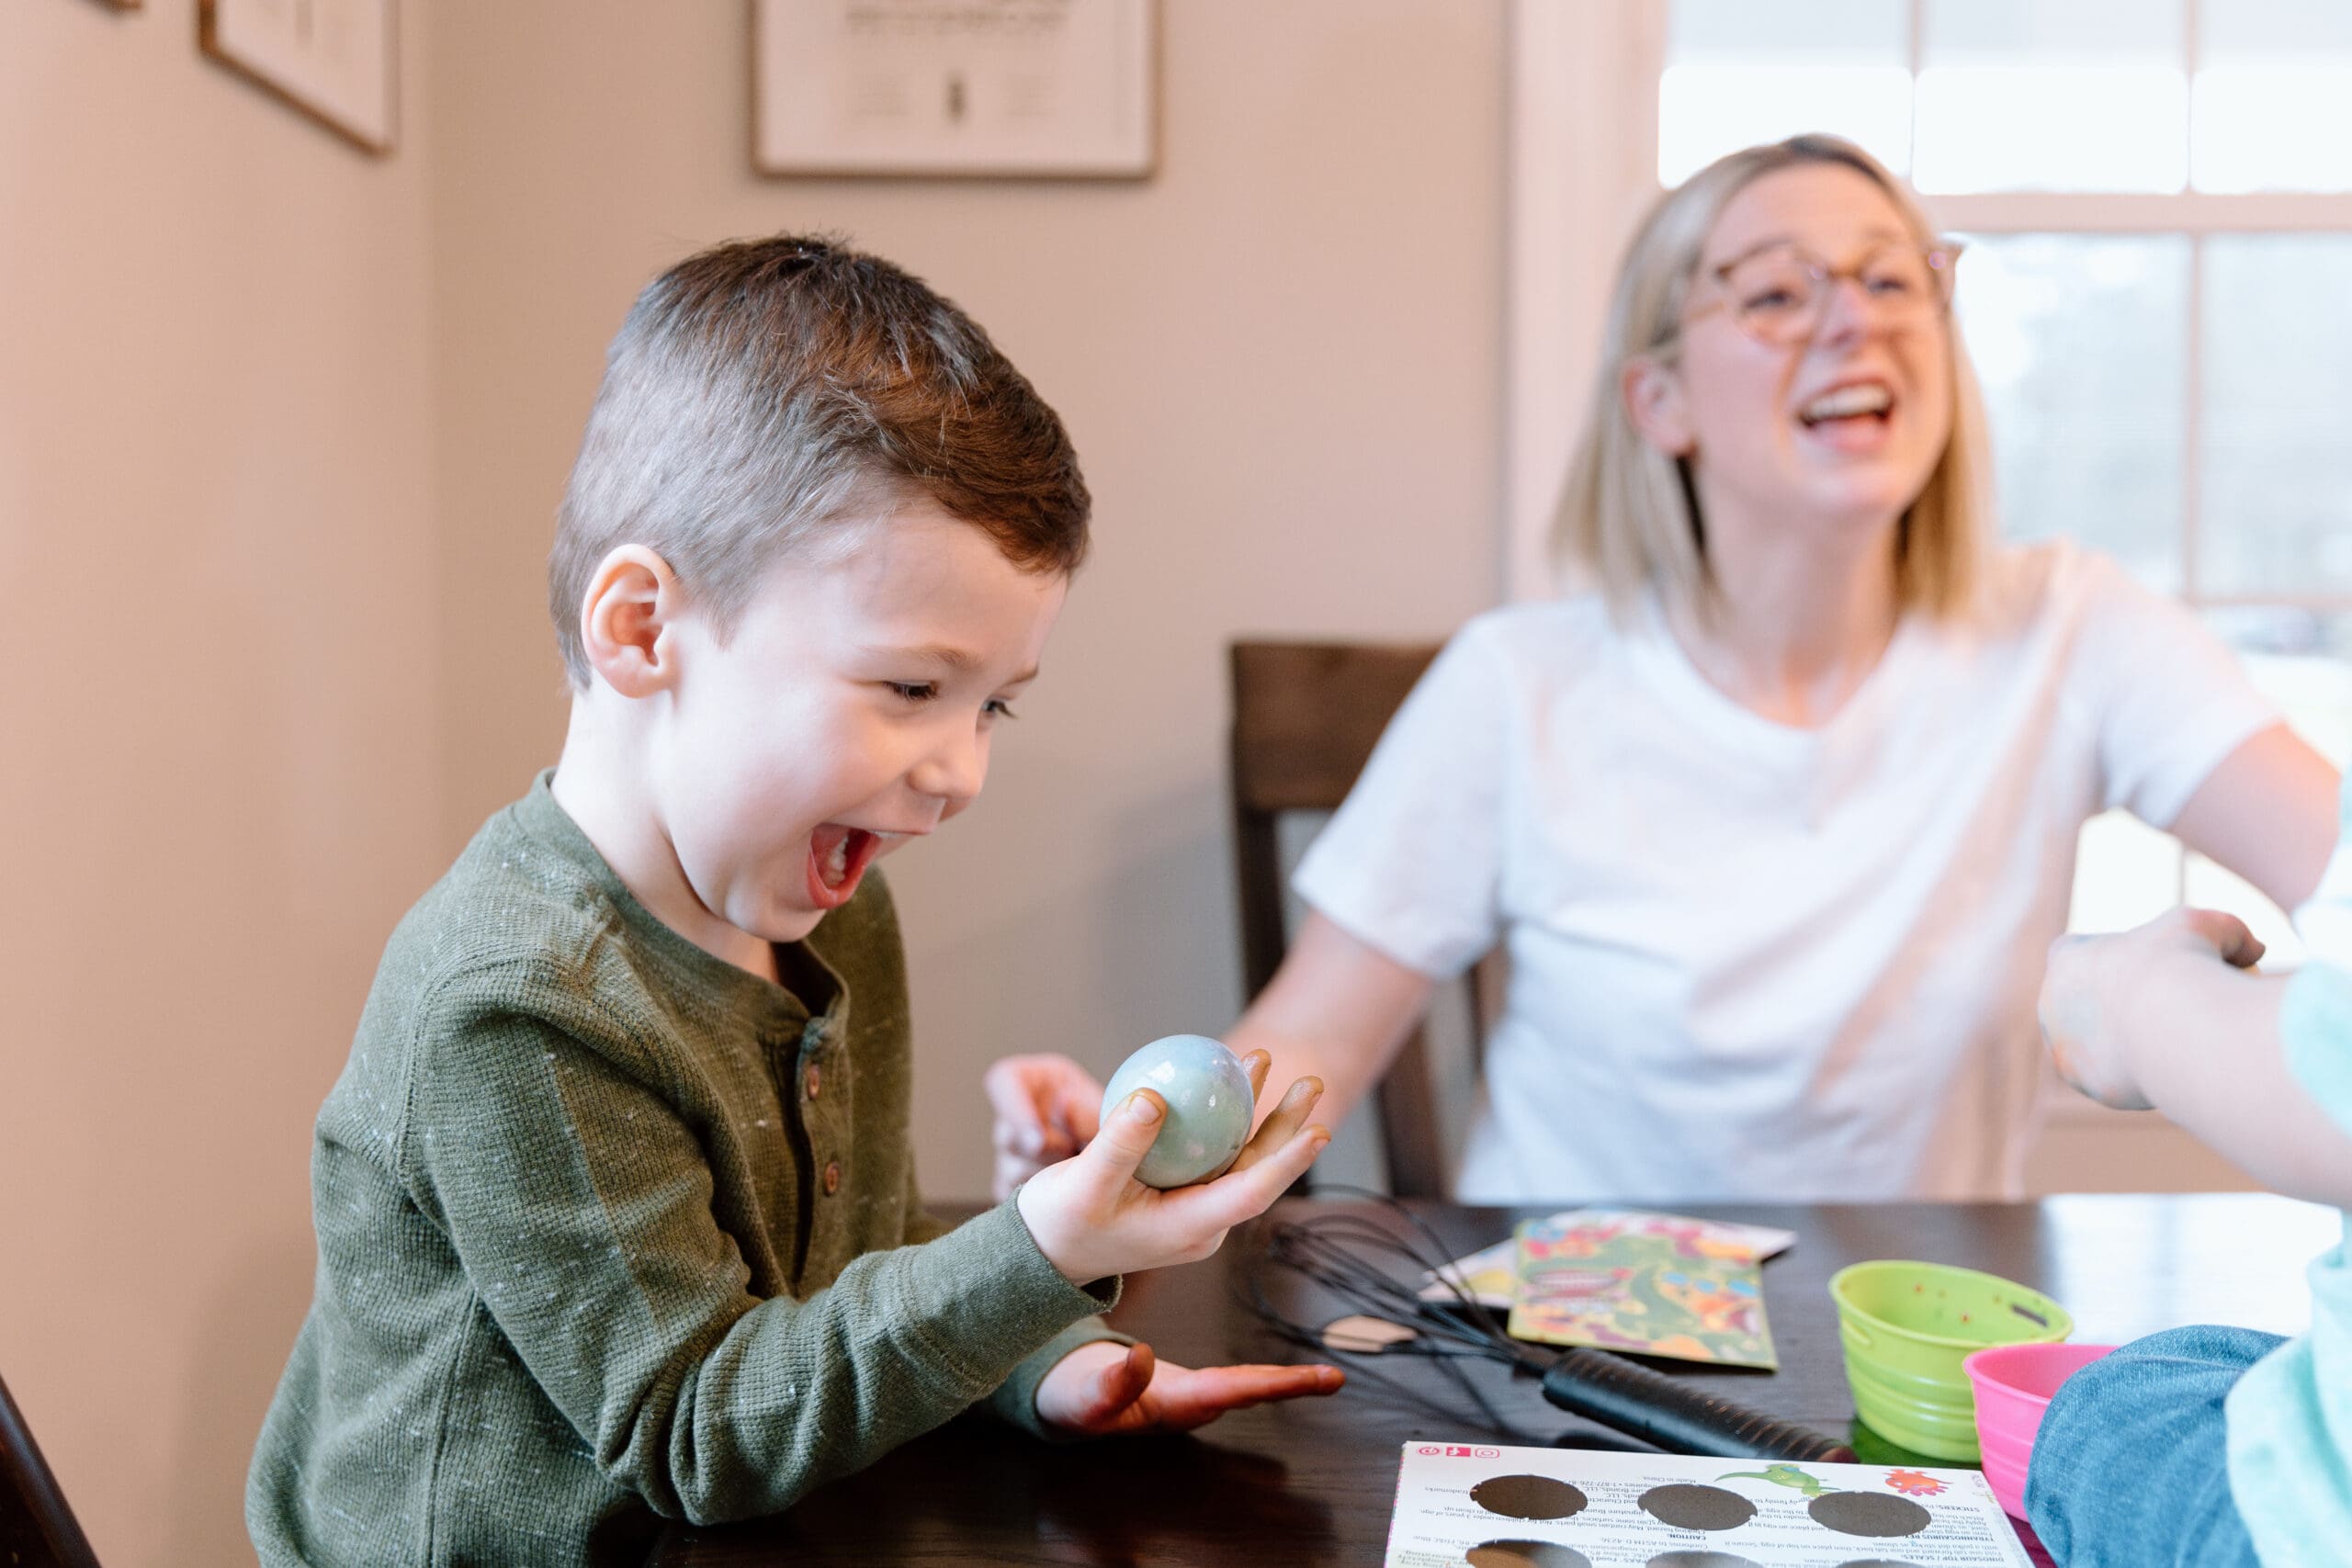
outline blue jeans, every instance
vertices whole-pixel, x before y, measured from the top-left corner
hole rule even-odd
[[[2030,1523],[2055,1562],[2069,1568],[2256,1568],[2259,1563],[2232,1496],[2228,1477],[2223,1402],[2241,1374],[2281,1342],[2278,1337],[2242,1328],[2199,1325],[2162,1332],[2125,1346],[2071,1376],[2052,1399],[2034,1445],[2025,1496]]]

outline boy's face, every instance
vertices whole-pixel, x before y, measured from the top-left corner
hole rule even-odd
[[[1021,570],[983,533],[922,501],[858,529],[847,552],[818,551],[780,563],[723,642],[692,612],[676,623],[682,676],[650,769],[672,852],[702,910],[762,942],[797,941],[852,896],[870,863],[966,808],[982,789],[993,728],[1036,672],[1044,643],[1065,598],[1067,577]]]

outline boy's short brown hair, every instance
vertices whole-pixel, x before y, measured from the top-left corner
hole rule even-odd
[[[1062,422],[968,315],[899,267],[825,237],[785,236],[720,244],[681,262],[644,288],[608,350],[605,373],[561,505],[549,569],[550,610],[571,682],[584,689],[590,677],[579,630],[582,603],[594,568],[614,547],[634,542],[657,551],[723,631],[743,609],[767,566],[827,522],[918,495],[987,533],[1018,567],[1068,573],[1084,558],[1091,499]]]

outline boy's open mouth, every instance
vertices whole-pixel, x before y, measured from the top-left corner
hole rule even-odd
[[[813,904],[827,910],[845,904],[854,893],[865,868],[871,863],[882,840],[871,831],[844,825],[829,823],[819,826],[811,834],[807,867],[808,890]]]

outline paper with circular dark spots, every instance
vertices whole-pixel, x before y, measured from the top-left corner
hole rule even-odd
[[[1549,1477],[1531,1474],[1513,1474],[1490,1478],[1471,1488],[1471,1500],[1487,1512],[1515,1518],[1546,1520],[1568,1517],[1583,1510],[1589,1505],[1586,1495],[1571,1483]]]
[[[1758,1509],[1748,1498],[1724,1488],[1698,1483],[1670,1483],[1651,1488],[1638,1499],[1640,1508],[1671,1527],[1704,1530],[1724,1530],[1739,1527],[1754,1517]]]
[[[1810,1500],[1808,1514],[1825,1528],[1849,1535],[1879,1538],[1910,1536],[1928,1528],[1933,1517],[1926,1508],[1909,1499],[1893,1495],[1853,1491],[1829,1492]]]
[[[1469,1550],[1465,1556],[1470,1568],[1594,1568],[1589,1558],[1573,1548],[1547,1542],[1506,1540],[1485,1542]]]
[[[1646,1568],[1761,1568],[1753,1560],[1734,1553],[1705,1550],[1679,1550],[1658,1554],[1648,1559]]]

